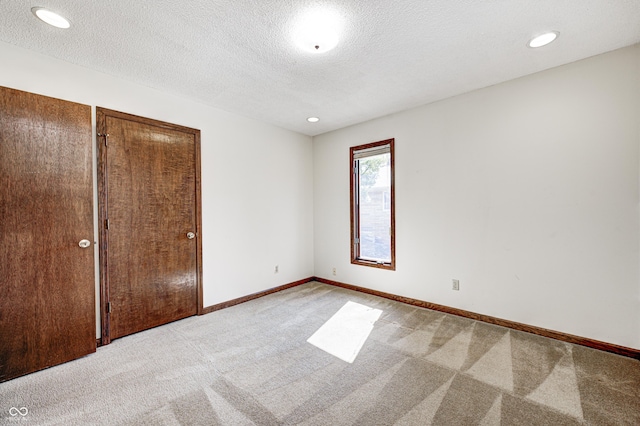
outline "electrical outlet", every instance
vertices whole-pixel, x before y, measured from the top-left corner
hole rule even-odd
[[[459,280],[457,279],[452,279],[452,290],[459,291]]]
[[[332,270],[332,275],[335,276],[337,275],[335,266]]]
[[[280,266],[276,265],[275,264],[274,273],[278,273],[279,271],[279,267]]]

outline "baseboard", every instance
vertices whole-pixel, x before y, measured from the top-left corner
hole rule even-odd
[[[259,292],[235,299],[206,307],[202,311],[199,315],[203,315],[222,309],[226,308],[249,301],[255,299],[274,293],[310,282],[314,280],[314,276],[286,284],[263,291]]]
[[[204,308],[201,314],[202,315],[239,304],[306,283],[314,281],[380,297],[407,304],[450,314],[533,334],[604,351],[640,360],[640,350],[556,331],[482,314],[397,295],[366,288],[318,277],[310,277],[273,288]],[[100,338],[97,343],[100,345]]]
[[[361,287],[330,280],[319,277],[314,277],[308,281],[315,281],[343,288],[373,295],[411,305],[455,315],[492,324],[501,326],[550,338],[561,341],[584,346],[640,360],[640,350],[582,337],[507,320],[499,318],[441,305]]]

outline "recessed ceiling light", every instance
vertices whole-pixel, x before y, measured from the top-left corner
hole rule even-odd
[[[65,29],[69,28],[70,24],[68,20],[60,15],[56,13],[42,7],[33,7],[31,10],[34,15],[41,20],[46,23],[55,27]]]
[[[319,118],[317,117],[310,117],[306,119],[308,120],[307,121],[311,123],[315,123],[319,121]]]
[[[554,41],[558,36],[559,32],[555,31],[551,31],[537,36],[533,38],[529,41],[528,46],[532,48],[536,48],[544,46]]]
[[[343,27],[343,18],[337,11],[324,8],[312,8],[297,17],[292,26],[291,35],[295,44],[300,48],[309,52],[318,53],[326,52],[334,48],[338,43],[340,34]]]

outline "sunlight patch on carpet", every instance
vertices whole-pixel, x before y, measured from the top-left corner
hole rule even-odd
[[[328,353],[349,363],[353,363],[372,330],[376,321],[377,321],[382,313],[382,310],[372,308],[353,302],[349,301],[338,311],[311,336],[307,342]]]

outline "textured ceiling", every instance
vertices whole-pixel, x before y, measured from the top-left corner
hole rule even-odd
[[[276,0],[111,0],[107,1],[49,0],[1,0],[0,5],[0,40],[226,110],[310,135],[315,135],[574,61],[640,42],[640,0],[338,0],[334,1]],[[291,38],[291,29],[301,13],[322,4],[342,16],[344,23],[337,48],[325,53],[312,53],[299,49]],[[50,27],[36,19],[29,10],[34,6],[45,6],[66,16],[73,25],[68,31]],[[561,36],[551,45],[535,50],[525,46],[530,37],[548,30],[558,30]],[[319,116],[321,121],[314,124],[305,122],[308,116]]]

